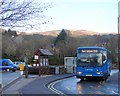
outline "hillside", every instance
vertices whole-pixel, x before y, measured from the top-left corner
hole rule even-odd
[[[86,35],[94,35],[99,34],[97,32],[85,30],[77,30],[75,31],[71,30],[67,30],[71,33],[68,33],[72,35],[71,36],[75,37],[79,36],[83,35],[81,36]],[[44,35],[55,36],[55,37],[59,34],[61,30],[52,30],[54,31],[42,32],[35,32],[31,33],[23,32],[18,32],[19,35],[27,35],[30,34],[28,35],[33,34],[37,34]]]
[[[67,33],[71,35],[72,37],[76,37],[90,35],[90,36],[95,35],[100,35],[113,34],[118,34],[114,32],[112,33],[113,32],[109,33],[111,32],[104,33],[99,33],[94,31],[86,30],[67,30],[65,29]],[[33,33],[27,32],[17,32],[19,31],[16,32],[18,36],[19,35],[30,35],[37,34],[47,36],[52,36],[56,37],[61,31],[62,30],[53,30],[53,31],[39,32],[31,32]],[[0,29],[0,34],[2,32],[3,33],[6,31],[4,29]]]
[[[31,35],[36,34],[48,36],[57,36],[60,32],[62,30],[53,30],[55,31],[42,32],[31,32],[33,33],[27,32],[17,32],[18,35]]]
[[[76,50],[78,47],[85,46],[103,46],[111,51],[112,57],[112,62],[117,64],[117,51],[116,51],[118,47],[118,37],[117,33],[116,35],[108,33],[102,35],[96,32],[85,30],[62,30],[57,30],[46,32],[39,32],[39,35],[36,33],[29,34],[25,32],[18,32],[11,30],[7,30],[9,31],[1,30],[4,31],[2,35],[2,45],[3,43],[2,50],[2,57],[5,58],[9,58],[16,61],[19,60],[24,60],[25,53],[28,52],[29,52],[29,58],[30,56],[29,63],[33,63],[32,61],[35,50],[40,49],[47,49],[51,51],[54,55],[51,59],[51,64],[59,65],[63,64],[63,58],[64,56],[69,57],[69,56],[73,57],[76,56]],[[95,35],[100,35],[98,36]],[[94,36],[91,36],[92,35]]]

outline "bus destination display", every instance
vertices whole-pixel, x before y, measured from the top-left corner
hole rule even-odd
[[[81,50],[82,53],[98,53],[98,50]]]

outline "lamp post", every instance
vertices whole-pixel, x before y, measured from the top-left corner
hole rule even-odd
[[[120,73],[120,43],[119,45],[120,37],[120,16],[118,16],[118,59],[119,71]]]
[[[120,73],[120,43],[119,45],[120,37],[120,0],[118,3],[118,59],[119,71]]]

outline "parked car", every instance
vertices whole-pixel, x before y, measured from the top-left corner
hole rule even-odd
[[[10,71],[15,72],[17,70],[17,66],[9,59],[0,59],[0,70],[3,71]]]
[[[20,64],[24,64],[25,67],[25,62],[15,61],[14,63],[17,67],[18,71],[20,68]]]
[[[17,66],[18,70],[20,68],[20,64],[24,64],[24,68],[26,65],[26,63],[24,62],[16,61],[13,63]],[[32,67],[30,66],[32,65],[28,64],[27,63],[28,67]]]

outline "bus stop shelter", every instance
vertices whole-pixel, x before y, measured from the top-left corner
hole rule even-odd
[[[34,59],[38,61],[37,64],[38,64],[41,66],[49,66],[49,62],[48,57],[52,55],[53,55],[49,50],[45,49],[39,49],[37,50],[36,50],[34,55]],[[37,65],[37,66],[38,66],[39,65]]]
[[[33,63],[31,69],[29,69],[29,73],[35,73],[40,75],[41,74],[49,74],[49,56],[52,56],[53,55],[49,50],[45,49],[39,49],[37,50],[36,50],[34,54],[34,58]]]

